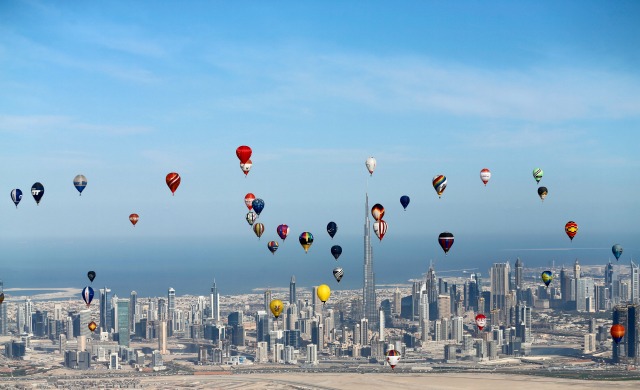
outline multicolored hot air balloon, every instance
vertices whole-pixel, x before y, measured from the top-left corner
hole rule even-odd
[[[566,223],[565,227],[565,231],[567,235],[571,240],[571,242],[576,235],[578,231],[578,225],[574,221],[570,221]]]
[[[87,274],[87,276],[91,283],[92,281],[93,283],[93,279],[94,280],[96,276],[96,272],[94,271],[89,271]]]
[[[32,195],[37,204],[38,206],[44,194],[44,188],[42,184],[39,182],[37,182],[32,185],[31,190]]]
[[[616,244],[612,246],[612,252],[618,261],[623,252],[623,248],[621,245],[617,244]]]
[[[284,307],[283,303],[280,299],[275,299],[270,302],[269,306],[272,313],[276,319],[280,316],[283,311]]]
[[[287,224],[282,224],[277,227],[277,233],[280,238],[284,241],[288,235],[290,230]]]
[[[275,254],[279,246],[278,242],[274,241],[269,241],[267,245],[269,250],[270,250],[272,254]]]
[[[543,187],[539,187],[537,191],[539,196],[542,201],[547,197],[548,191],[546,187],[542,186]]]
[[[480,175],[481,181],[484,183],[485,187],[491,177],[491,173],[489,169],[485,168],[483,168],[480,173]]]
[[[553,275],[551,271],[547,270],[543,272],[542,271],[541,278],[547,288],[549,285],[553,279]]]
[[[373,228],[374,232],[381,242],[387,231],[388,225],[383,219],[380,220],[373,223]]]
[[[166,183],[172,193],[172,195],[175,195],[175,192],[179,186],[181,182],[181,179],[179,174],[175,172],[172,172],[166,175]]]
[[[254,223],[258,216],[253,210],[250,210],[246,215],[246,221],[250,224],[248,225],[253,226]]]
[[[380,204],[376,204],[372,207],[371,211],[372,217],[373,215],[374,220],[379,221],[384,217],[385,211],[384,207]]]
[[[260,238],[264,231],[264,224],[260,223],[255,223],[253,226],[253,230],[257,237],[260,239]]]
[[[536,181],[536,183],[539,183],[543,176],[543,170],[539,168],[535,168],[533,171],[533,176]]]
[[[259,216],[263,210],[265,205],[265,204],[263,200],[259,198],[257,198],[252,201],[252,207],[254,212]]]
[[[329,286],[325,284],[324,284],[317,286],[317,296],[323,304],[330,298],[330,295],[331,291]]]
[[[438,175],[434,176],[432,183],[435,190],[440,198],[446,188],[447,184],[447,178],[443,175],[439,174],[441,175]]]
[[[130,214],[129,219],[133,226],[135,227],[139,219],[139,215],[135,213],[131,213],[133,214]]]
[[[486,316],[483,314],[477,314],[475,318],[475,322],[479,330],[482,331],[483,329],[486,325]]]
[[[438,241],[440,245],[445,253],[445,257],[447,255],[454,242],[454,237],[452,233],[448,232],[444,232],[439,235]]]
[[[94,291],[90,286],[86,286],[82,291],[81,294],[83,299],[87,306],[88,307],[89,307],[91,302],[92,302],[94,295]]]
[[[332,238],[332,240],[336,233],[338,228],[336,223],[332,221],[328,223],[327,227],[327,231],[331,238]]]
[[[337,282],[339,283],[342,278],[344,274],[344,272],[342,268],[341,267],[337,267],[333,269],[333,275]]]
[[[20,189],[13,189],[11,192],[11,198],[17,208],[22,198],[23,193],[22,192]]]
[[[331,247],[331,254],[334,256],[335,260],[338,260],[342,252],[342,250],[341,246],[337,245],[335,245]]]
[[[409,196],[405,195],[404,195],[400,197],[400,202],[404,210],[406,211],[406,209],[410,202],[410,200]]]
[[[625,334],[625,328],[623,325],[617,324],[613,324],[610,329],[610,333],[613,339],[616,343],[617,344],[619,344]]]
[[[370,157],[366,159],[365,163],[366,167],[370,174],[371,177],[376,167],[376,160],[374,157]]]
[[[87,180],[85,176],[81,174],[78,175],[74,177],[73,183],[75,187],[80,194],[80,195],[87,185]]]
[[[245,196],[244,201],[247,208],[251,211],[253,206],[252,205],[253,200],[257,199],[253,193],[247,193]]]
[[[97,324],[93,321],[91,321],[88,325],[89,330],[92,332],[94,332],[97,328]]]
[[[398,363],[401,357],[401,353],[394,349],[391,349],[387,351],[385,359],[392,369],[396,368],[395,367]]]
[[[309,232],[303,232],[299,237],[299,241],[301,245],[305,251],[305,253],[308,253],[308,248],[312,245],[313,241],[313,235]]]
[[[250,158],[252,154],[252,150],[249,146],[243,145],[244,146],[239,146],[236,150],[236,154],[241,163],[246,163]]]
[[[250,171],[252,167],[252,162],[250,159],[243,163],[241,161],[240,166],[241,170],[242,170],[246,177]]]

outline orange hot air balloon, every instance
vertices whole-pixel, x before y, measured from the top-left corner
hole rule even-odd
[[[178,173],[172,172],[166,175],[166,183],[167,185],[170,189],[174,196],[175,192],[179,186],[181,181],[180,175]]]
[[[245,164],[251,157],[252,153],[252,149],[248,146],[244,145],[240,146],[236,149],[236,154],[241,164]]]
[[[574,221],[570,221],[566,223],[565,228],[566,235],[570,238],[571,242],[576,235],[578,231],[578,225]]]
[[[93,332],[97,329],[97,324],[93,321],[88,324],[89,331],[90,329],[92,333]]]
[[[130,214],[129,219],[133,226],[135,227],[139,219],[139,215],[135,213],[131,213],[133,214]]]
[[[624,325],[616,324],[611,327],[610,332],[611,335],[613,339],[616,343],[617,344],[621,341],[625,334],[625,329]]]
[[[245,196],[244,201],[247,208],[251,211],[253,206],[252,205],[253,200],[257,199],[253,193],[247,193]]]
[[[384,217],[385,211],[384,207],[380,204],[376,204],[371,208],[371,213],[373,217],[376,221],[379,221]]]

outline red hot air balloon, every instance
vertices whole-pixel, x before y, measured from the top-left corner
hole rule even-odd
[[[570,221],[566,223],[565,228],[566,235],[570,238],[571,242],[576,235],[578,231],[578,225],[574,221]]]
[[[483,314],[479,314],[475,317],[475,321],[477,326],[481,332],[486,325],[486,316]]]
[[[131,214],[130,213],[129,219],[133,226],[135,227],[139,219],[139,215],[135,213]]]
[[[166,183],[174,196],[175,192],[179,186],[181,181],[180,175],[178,173],[172,172],[166,175]]]
[[[252,203],[254,199],[256,199],[255,195],[251,193],[247,193],[245,196],[244,200],[246,207],[250,210],[252,210]]]
[[[625,329],[624,325],[616,324],[611,327],[610,332],[611,335],[613,339],[616,343],[617,344],[621,341],[625,334]]]
[[[485,187],[491,177],[491,173],[489,169],[487,168],[483,168],[480,173],[480,175],[481,181],[484,183]]]
[[[241,164],[245,164],[251,158],[252,152],[251,148],[249,146],[243,145],[244,146],[239,146],[236,150],[236,154]]]
[[[454,237],[452,233],[448,232],[444,232],[439,235],[438,241],[440,245],[445,253],[445,257],[450,249],[454,242]]]
[[[373,223],[373,228],[374,232],[379,239],[381,241],[386,233],[387,231],[388,226],[386,222],[384,220],[380,219],[380,220]]]
[[[240,163],[240,167],[243,172],[245,174],[245,178],[247,176],[251,169],[252,165],[252,161],[249,159],[244,163]]]

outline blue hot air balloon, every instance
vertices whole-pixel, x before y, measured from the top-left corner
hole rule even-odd
[[[82,297],[88,307],[89,307],[91,302],[93,299],[94,295],[94,291],[90,286],[86,286],[82,291]]]
[[[13,189],[11,192],[11,198],[17,208],[22,198],[22,191],[19,189]]]
[[[333,222],[329,222],[327,226],[327,231],[331,238],[332,238],[332,240],[336,233],[338,228],[336,223],[332,221]]]
[[[410,200],[409,196],[405,195],[403,195],[402,197],[401,195],[400,202],[403,207],[405,211],[410,202]]]
[[[264,208],[264,202],[262,199],[258,198],[257,198],[252,201],[252,206],[253,212],[254,210],[257,215],[261,215],[260,214]]]
[[[338,260],[342,252],[342,250],[341,246],[337,245],[335,245],[331,247],[331,254],[334,256],[335,260]]]
[[[617,244],[614,244],[612,248],[612,252],[618,261],[623,252],[623,248],[621,245]]]
[[[80,175],[75,176],[73,183],[75,187],[81,195],[82,191],[84,190],[87,185],[87,180],[85,176],[80,174]]]
[[[39,182],[35,182],[37,183],[34,183],[31,189],[31,193],[37,204],[38,206],[40,202],[40,201],[44,194],[44,188],[42,184]]]

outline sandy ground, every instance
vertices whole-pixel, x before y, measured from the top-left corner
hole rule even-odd
[[[640,382],[636,381],[613,382],[609,381],[587,381],[513,375],[469,374],[312,374],[251,374],[246,375],[212,376],[180,376],[146,379],[141,381],[145,388],[172,389],[180,388],[187,389],[298,389],[352,389],[356,390],[391,389],[419,389],[450,390],[454,389],[475,390],[556,389],[640,389]]]

